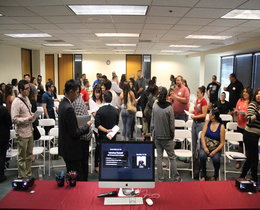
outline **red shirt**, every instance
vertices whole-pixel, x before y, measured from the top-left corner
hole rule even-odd
[[[202,114],[202,108],[203,106],[207,106],[207,102],[205,98],[202,98],[200,102],[197,98],[196,103],[194,107],[194,116],[196,116]],[[203,118],[199,118],[196,120],[205,121],[205,117]]]
[[[89,101],[89,97],[88,93],[86,89],[83,89],[81,90],[82,98],[84,102]]]
[[[185,114],[184,110],[188,111],[189,109],[189,102],[187,103],[183,103],[178,100],[174,100],[172,105],[173,109],[175,115],[183,115]],[[188,99],[189,101],[190,93],[188,89],[188,88],[183,85],[180,88],[177,86],[174,88],[171,95],[175,94],[176,96]]]
[[[247,122],[247,118],[244,116],[246,116],[249,103],[244,101],[243,99],[239,99],[236,105],[236,110],[239,111],[244,111],[245,113],[246,114],[237,113],[237,123],[239,127],[244,128],[246,127]]]

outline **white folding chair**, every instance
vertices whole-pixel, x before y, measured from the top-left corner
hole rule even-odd
[[[44,127],[51,126],[55,126],[55,120],[53,119],[40,119],[39,122],[39,126]]]
[[[136,133],[135,131],[136,136],[136,140],[141,139],[142,139],[142,134],[141,129],[142,131],[142,126],[141,122],[143,117],[143,115],[142,111],[137,111],[135,117],[136,123],[135,128],[136,126]],[[138,129],[140,132],[140,137],[138,137]]]
[[[246,157],[244,153],[230,151],[226,151],[226,143],[224,146],[224,178],[226,181],[226,174],[229,173],[240,173],[242,172],[238,171],[227,170],[227,160],[234,161],[245,161],[246,159]],[[243,141],[243,136],[241,133],[233,132],[228,131],[227,133],[226,131],[226,136],[225,138],[227,142],[227,147],[229,147],[229,144],[233,142],[239,142]],[[244,150],[242,151],[245,151],[245,148],[243,148]]]
[[[175,128],[178,129],[182,129],[186,127],[186,124],[184,120],[182,120],[176,119],[175,122]]]
[[[89,151],[90,155],[90,164],[89,162],[90,168],[90,172],[93,173],[94,171],[94,156],[95,152],[94,154],[95,149],[94,145],[95,141],[95,136],[93,132],[92,137],[90,141]]]
[[[228,114],[220,114],[220,119],[221,117],[222,121],[227,122],[233,122],[233,119],[232,115]]]
[[[167,152],[164,150],[163,153],[163,158],[168,158]],[[170,171],[169,169],[170,168],[170,164],[169,164],[169,168],[163,168],[164,169],[169,171],[169,178],[171,178]],[[157,158],[157,149],[154,150],[155,158]],[[167,161],[169,162],[169,160]],[[161,164],[162,164],[162,163],[161,162]]]
[[[37,109],[37,111],[42,113],[40,116],[41,119],[45,118],[44,117],[44,110],[42,106],[38,106]]]
[[[233,131],[237,130],[237,122],[228,122],[226,125],[226,130],[229,131]]]
[[[187,122],[186,120],[185,127],[186,129],[191,131],[192,129],[193,120],[188,120]]]
[[[55,136],[47,135],[46,136],[44,128],[40,127],[38,127],[39,133],[40,131],[41,136],[39,140],[40,140],[39,143],[43,142],[44,148],[45,146],[45,142],[47,142],[48,146],[47,150],[48,149],[49,151],[51,143],[53,140],[54,142]]]
[[[193,168],[192,151],[192,146],[191,135],[191,131],[189,130],[184,129],[182,130],[177,130],[176,128],[175,133],[175,139],[179,139],[177,140],[183,142],[188,141],[186,143],[190,145],[190,149],[188,149],[188,147],[185,149],[175,149],[175,154],[177,157],[186,158],[190,158],[191,162],[191,168],[187,167],[188,168],[176,168],[179,170],[191,171],[192,177],[193,180]]]
[[[52,168],[58,168],[67,166],[64,164],[66,163],[58,165],[54,165],[52,160],[51,156],[58,155],[58,147],[52,147],[51,149],[50,147],[49,154],[49,168],[48,172],[50,177],[50,172]]]
[[[9,147],[6,153],[6,158],[10,158],[11,160],[16,157],[17,157],[18,153],[18,149],[14,149],[14,141],[16,138],[16,134],[15,130],[11,129],[13,130],[10,130],[10,136]],[[9,168],[5,168],[5,170],[18,170],[17,168],[13,168],[7,167]]]
[[[55,143],[57,142],[55,142],[58,138],[59,134],[58,127],[53,127],[55,128],[51,128],[49,132],[50,141],[52,142],[55,147]]]

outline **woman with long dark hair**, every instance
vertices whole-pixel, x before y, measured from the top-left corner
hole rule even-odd
[[[123,89],[124,84],[127,80],[126,79],[126,74],[122,74],[121,77],[119,85],[120,88]]]
[[[219,108],[214,108],[210,111],[209,116],[209,121],[207,121],[204,125],[201,135],[201,144],[199,156],[200,159],[201,181],[205,181],[207,177],[206,170],[206,164],[208,157],[211,157],[214,167],[214,176],[210,179],[213,180],[218,180],[220,165],[221,151],[224,145],[225,139],[225,128],[220,117],[220,113],[218,109]]]
[[[131,135],[131,129],[132,121],[134,120],[135,112],[133,111],[131,111],[131,107],[135,108],[136,104],[136,101],[134,93],[130,90],[130,88],[129,83],[124,83],[123,87],[123,91],[120,95],[120,98],[122,102],[121,111],[121,115],[123,123],[123,130],[122,135],[124,139],[124,140],[128,141],[130,139]]]
[[[13,95],[13,86],[11,84],[7,84],[5,90],[5,99],[6,107],[9,113],[11,114],[11,105],[15,97]]]
[[[12,79],[11,83],[13,87],[13,96],[17,97],[19,93],[18,88],[18,81],[15,77],[14,79]]]
[[[258,145],[260,134],[260,89],[257,89],[255,93],[254,94],[252,102],[249,104],[247,112],[247,117],[248,121],[244,131],[243,140],[245,144],[246,154],[247,158],[243,166],[242,172],[240,176],[241,178],[245,178],[249,170],[251,169],[252,180],[253,179],[256,183],[258,180],[257,176],[259,156],[258,153]]]
[[[238,126],[237,127],[237,131],[243,134],[246,126],[247,120],[247,112],[248,106],[251,100],[252,96],[251,88],[249,87],[245,88],[244,88],[241,94],[241,98],[237,101],[236,107],[234,112],[237,117],[237,122]],[[239,146],[238,150],[239,152],[243,152],[243,142],[239,142]],[[235,166],[237,169],[241,168],[242,163],[239,161],[237,161]]]

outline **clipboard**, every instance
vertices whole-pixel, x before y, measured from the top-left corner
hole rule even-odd
[[[81,127],[86,126],[87,122],[91,120],[91,116],[89,115],[77,115],[76,117],[77,119],[78,127]]]

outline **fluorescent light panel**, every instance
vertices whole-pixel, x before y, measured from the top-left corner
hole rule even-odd
[[[221,18],[232,19],[260,19],[260,10],[246,10],[240,9],[236,9],[234,10],[233,10],[221,17]]]
[[[162,53],[176,53],[181,52],[183,51],[173,50],[161,50]]]
[[[135,50],[129,50],[125,49],[127,50],[113,50],[111,51],[118,52],[131,52]]]
[[[168,47],[182,48],[197,48],[201,46],[196,45],[171,45]]]
[[[130,47],[134,47],[137,45],[135,44],[106,44],[106,46],[114,46],[118,47],[123,46]]]
[[[197,39],[210,39],[219,40],[223,40],[233,37],[231,36],[226,36],[210,35],[189,35],[186,37],[184,38]]]
[[[52,36],[46,33],[30,33],[28,34],[4,34],[7,36],[15,38],[35,38],[48,37],[52,37]]]
[[[87,50],[75,49],[66,49],[62,51],[69,52],[85,52]]]
[[[68,5],[69,8],[77,15],[146,15],[146,14],[148,7],[149,6],[138,6],[120,5]]]
[[[94,34],[98,37],[139,37],[139,33],[96,33]]]
[[[58,44],[60,43],[54,43],[56,44],[53,43],[51,44],[43,44],[44,46],[53,47],[62,47],[75,46],[73,44],[63,43]]]

